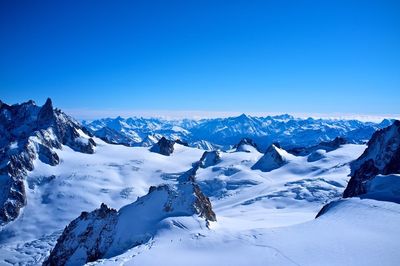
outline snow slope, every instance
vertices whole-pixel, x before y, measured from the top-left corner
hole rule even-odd
[[[286,156],[286,164],[267,173],[250,168],[264,155],[256,150],[248,152],[219,152],[219,159],[203,168],[197,169],[196,180],[204,193],[209,196],[218,220],[208,228],[200,226],[194,217],[167,217],[160,222],[156,235],[146,243],[135,247],[118,256],[93,262],[88,265],[336,265],[395,265],[400,258],[397,252],[400,246],[394,235],[399,235],[400,207],[395,203],[353,198],[339,201],[336,206],[317,219],[313,219],[323,205],[332,200],[340,198],[349,178],[349,163],[359,157],[365,149],[365,145],[346,144],[335,150],[328,152],[319,160],[309,161],[307,156]],[[35,160],[35,170],[28,175],[28,204],[21,217],[0,233],[0,264],[36,265],[41,263],[49,253],[62,229],[83,210],[90,211],[98,207],[101,201],[116,209],[135,201],[137,197],[147,193],[149,186],[164,183],[174,184],[182,173],[193,167],[203,154],[203,150],[177,145],[170,157],[150,152],[148,148],[111,145],[95,139],[98,144],[95,155],[79,154],[65,147],[60,153],[61,163],[53,167]]]
[[[145,195],[151,185],[157,185],[161,183],[170,183],[169,175],[184,171],[191,167],[192,163],[201,157],[202,151],[176,144],[174,153],[168,157],[151,152],[146,148],[141,147],[133,148],[120,145],[112,145],[105,143],[99,139],[95,139],[97,145],[95,154],[78,153],[64,145],[58,153],[61,159],[60,165],[50,166],[38,160],[34,161],[35,166],[33,171],[28,174],[26,183],[28,203],[21,215],[17,220],[1,229],[0,234],[0,246],[7,244],[34,241],[40,238],[48,239],[54,232],[62,230],[66,225],[83,211],[90,211],[96,208],[103,202],[112,207],[117,209],[134,201],[139,196]],[[7,255],[2,251],[0,257]]]
[[[175,220],[185,225],[188,229],[176,228],[167,228],[148,244],[133,249],[122,255],[112,259],[100,261],[89,265],[199,265],[305,265],[313,266],[328,265],[397,265],[399,258],[398,250],[400,245],[395,236],[399,235],[400,209],[399,204],[369,200],[362,200],[354,198],[340,202],[335,210],[317,219],[291,226],[250,228],[234,226],[222,226],[223,222],[219,222],[217,227],[210,230],[201,230],[191,231],[191,222],[185,219]]]

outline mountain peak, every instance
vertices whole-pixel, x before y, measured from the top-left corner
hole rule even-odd
[[[123,207],[118,211],[109,208],[103,203],[100,208],[89,213],[85,212],[69,224],[59,238],[55,247],[50,254],[44,265],[80,265],[106,257],[115,256],[123,253],[128,249],[149,241],[157,232],[160,223],[165,219],[169,217],[190,216],[196,215],[206,221],[207,227],[210,221],[216,221],[215,213],[213,212],[210,200],[203,194],[199,186],[193,181],[187,180],[180,182],[175,186],[166,184],[150,187],[148,194],[139,198],[134,202]]]
[[[250,152],[254,150],[258,150],[258,147],[256,143],[250,138],[243,138],[239,141],[240,142],[233,147],[236,148],[236,151],[241,152]]]
[[[46,102],[45,103],[41,108],[38,115],[38,121],[43,122],[47,122],[55,117],[54,112],[52,101],[50,98],[47,98]]]
[[[240,121],[244,121],[251,120],[251,117],[244,113],[242,113],[242,114],[236,117],[235,119]]]
[[[34,170],[34,160],[37,159],[46,164],[53,166],[58,164],[60,160],[57,154],[56,150],[61,149],[63,145],[67,145],[73,150],[85,153],[94,153],[95,142],[81,131],[81,126],[71,118],[63,113],[54,111],[50,97],[42,107],[38,107],[32,100],[21,104],[16,104],[11,106],[2,104],[0,115],[0,142],[4,145],[2,157],[0,155],[0,171],[5,181],[2,190],[2,197],[0,197],[0,225],[6,224],[18,217],[21,208],[25,206],[27,201],[25,190],[25,178],[28,172]]]
[[[278,168],[282,166],[287,163],[287,158],[285,158],[285,152],[281,149],[277,147],[273,144],[271,144],[267,149],[265,153],[252,167],[253,170],[260,170],[264,172],[268,172]]]
[[[368,143],[367,148],[359,158],[351,164],[351,178],[343,195],[346,198],[361,195],[366,193],[366,186],[369,181],[379,174],[387,175],[400,173],[400,120],[395,120],[393,124],[383,129],[376,131]]]

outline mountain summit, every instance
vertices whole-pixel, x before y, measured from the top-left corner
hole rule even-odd
[[[285,151],[274,144],[273,144],[268,147],[268,148],[264,154],[252,167],[253,170],[260,170],[264,172],[268,172],[278,168],[282,166],[287,163],[287,159],[290,155]]]
[[[94,148],[96,144],[90,136],[86,134],[80,124],[59,110],[54,108],[50,97],[42,107],[37,106],[34,101],[29,101],[21,104],[9,105],[1,102],[0,107],[0,142],[1,146],[0,163],[0,174],[2,182],[2,195],[0,198],[0,224],[3,225],[17,218],[21,208],[25,206],[26,202],[24,179],[28,172],[34,169],[34,162],[37,158],[42,162],[53,166],[59,164],[60,160],[56,151],[65,145],[76,151],[86,153],[94,153]]]

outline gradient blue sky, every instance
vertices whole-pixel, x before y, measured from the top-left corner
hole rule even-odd
[[[170,110],[176,112],[188,110],[235,112],[316,113],[399,114],[400,82],[400,1],[283,1],[53,1],[28,1],[0,0],[0,100],[11,103],[33,99],[42,104],[46,97],[52,97],[56,106],[69,110],[118,110],[144,111]]]

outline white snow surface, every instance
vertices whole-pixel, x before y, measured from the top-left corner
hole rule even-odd
[[[210,198],[218,220],[206,228],[194,217],[171,217],[164,219],[158,227],[154,238],[144,244],[137,246],[118,256],[87,264],[92,265],[398,265],[400,243],[396,236],[400,235],[400,204],[375,200],[371,198],[340,200],[322,216],[314,218],[323,205],[332,200],[340,198],[349,178],[349,163],[360,156],[365,149],[364,145],[347,144],[336,150],[325,153],[321,159],[309,163],[307,158],[285,154],[286,164],[268,173],[250,169],[263,155],[255,150],[248,152],[221,152],[221,161],[217,164],[197,171],[196,179],[204,193]],[[76,153],[67,147],[58,153],[62,162],[56,166],[49,166],[37,160],[34,169],[27,178],[28,203],[20,217],[0,231],[0,265],[39,265],[47,255],[64,227],[83,211],[90,211],[98,207],[103,202],[116,209],[135,201],[137,197],[145,195],[151,185],[158,185],[162,183],[176,183],[176,178],[201,158],[203,150],[176,145],[171,157],[149,152],[148,148],[111,145],[96,139],[97,147],[94,155]],[[370,186],[382,188],[380,176]],[[129,225],[121,225],[120,232],[129,231]]]

